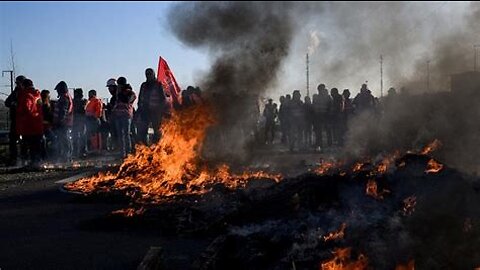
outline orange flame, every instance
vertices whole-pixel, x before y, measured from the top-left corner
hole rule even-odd
[[[376,181],[372,179],[367,182],[366,190],[366,194],[375,198],[378,198],[377,185]]]
[[[132,208],[127,208],[114,211],[111,212],[111,214],[115,215],[119,215],[127,217],[132,217],[138,215],[142,215],[145,211],[146,210],[142,207],[138,209]]]
[[[263,172],[245,172],[239,175],[231,173],[228,165],[223,165],[212,170],[208,169],[201,159],[199,154],[208,128],[214,125],[216,121],[213,108],[207,104],[202,105],[176,112],[162,124],[162,138],[158,144],[150,146],[137,146],[136,153],[128,156],[124,161],[117,173],[103,173],[68,184],[66,188],[71,190],[78,191],[88,194],[98,191],[123,190],[130,196],[138,200],[159,202],[166,197],[179,194],[201,194],[209,191],[211,186],[220,182],[230,189],[245,186],[248,180],[255,178],[267,178],[279,181],[281,177],[279,174],[270,174]]]
[[[353,172],[357,172],[361,170],[364,165],[364,163],[358,162],[356,163],[355,163],[352,169]]]
[[[396,270],[413,270],[415,269],[414,264],[415,266],[415,262],[414,260],[410,260],[406,265],[397,265],[395,269]]]
[[[384,189],[382,191],[378,191],[378,189],[377,184],[375,180],[371,179],[370,181],[369,179],[366,185],[366,194],[376,199],[381,200],[384,198],[384,194],[388,193],[391,191]]]
[[[397,150],[392,154],[388,155],[381,160],[376,166],[375,168],[375,172],[378,174],[386,174],[389,169],[392,163],[400,156],[400,152]]]
[[[444,165],[438,162],[433,159],[430,159],[427,164],[427,169],[426,167],[425,173],[436,173],[440,172],[443,169]]]
[[[344,232],[346,228],[346,223],[342,223],[342,224],[339,230],[334,232],[331,232],[327,235],[323,237],[325,242],[332,240],[341,239],[344,237]]]
[[[440,146],[441,148],[441,142],[437,139],[435,139],[435,140],[426,146],[421,150],[420,154],[425,155],[427,155],[438,149]]]
[[[320,175],[324,175],[325,174],[333,168],[337,167],[339,165],[334,162],[325,161],[321,163],[319,167],[314,170],[315,173]]]
[[[337,248],[331,253],[335,256],[331,259],[324,262],[320,264],[320,270],[363,270],[367,269],[368,265],[368,258],[361,253],[356,260],[351,261],[350,256],[351,258],[351,248]]]
[[[380,163],[378,166],[377,164],[376,171],[378,174],[382,174],[386,173],[388,169],[388,165],[390,164],[387,163]]]

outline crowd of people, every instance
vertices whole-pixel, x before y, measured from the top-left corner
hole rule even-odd
[[[157,79],[153,69],[149,68],[145,70],[146,81],[141,84],[138,96],[138,107],[134,110],[134,103],[137,99],[137,95],[125,77],[113,78],[107,80],[106,86],[110,94],[108,102],[104,103],[97,95],[97,91],[92,89],[88,93],[88,99],[85,99],[83,89],[77,88],[73,90],[73,99],[65,81],[61,81],[54,87],[58,98],[52,101],[50,90],[44,90],[40,91],[36,89],[32,80],[23,76],[16,77],[15,88],[5,101],[5,105],[10,109],[9,158],[9,165],[14,166],[19,164],[37,167],[44,161],[57,162],[68,162],[75,158],[81,158],[109,151],[124,157],[133,151],[133,144],[151,144],[156,142],[161,138],[160,127],[163,117],[168,116],[173,105],[166,94],[161,83]],[[194,104],[200,97],[200,90],[192,86],[181,92],[185,105]],[[153,130],[153,136],[148,136],[150,126]]]
[[[311,97],[305,96],[303,102],[299,90],[293,91],[292,95],[288,94],[279,98],[280,106],[278,107],[270,98],[264,108],[263,115],[265,121],[264,134],[264,139],[266,144],[273,144],[275,138],[277,122],[279,124],[281,136],[280,142],[288,146],[291,151],[296,149],[301,150],[315,149],[321,151],[328,148],[339,147],[343,146],[348,125],[349,120],[355,115],[366,113],[376,114],[380,108],[379,107],[378,99],[372,95],[366,84],[363,84],[358,95],[352,99],[350,91],[346,89],[340,94],[337,88],[331,88],[329,92],[324,84],[320,84],[317,88],[318,92]],[[389,95],[395,95],[395,88],[389,89]]]
[[[16,87],[4,103],[10,110],[11,123],[9,138],[10,165],[17,165],[19,161],[37,167],[42,161],[61,162],[68,162],[75,158],[81,158],[110,151],[124,157],[133,152],[135,144],[149,145],[158,142],[161,137],[161,125],[163,118],[168,117],[175,106],[187,107],[202,101],[200,88],[190,86],[181,92],[182,100],[181,105],[172,101],[157,78],[153,69],[149,68],[145,72],[146,81],[141,84],[138,96],[125,77],[107,79],[106,87],[111,95],[105,104],[99,97],[96,90],[88,90],[88,99],[84,99],[84,91],[80,88],[73,89],[73,99],[66,82],[61,81],[54,87],[58,98],[52,101],[49,90],[37,91],[32,80],[20,75],[15,80]],[[318,93],[304,97],[303,102],[299,89],[279,98],[280,107],[270,98],[263,111],[264,127],[264,143],[273,144],[276,133],[280,133],[279,142],[287,146],[291,151],[315,149],[321,151],[343,146],[349,121],[353,116],[368,112],[374,114],[379,111],[379,102],[371,93],[366,84],[363,84],[358,95],[352,99],[347,88],[340,94],[337,88],[331,88],[329,92],[323,83],[317,86]],[[391,88],[388,95],[395,95],[395,89]],[[153,131],[153,136],[148,136],[150,127]],[[133,103],[137,100],[137,110]]]

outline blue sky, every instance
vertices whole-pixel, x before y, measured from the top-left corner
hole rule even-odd
[[[32,79],[38,89],[53,89],[60,80],[65,80],[69,87],[82,87],[85,93],[91,89],[96,89],[101,97],[109,97],[105,85],[107,78],[125,76],[137,92],[144,77],[144,68],[153,67],[156,71],[159,55],[163,56],[168,62],[182,88],[195,83],[195,74],[208,68],[208,58],[206,53],[194,51],[185,47],[170,34],[165,18],[172,3],[166,2],[0,2],[0,67],[4,70],[11,69],[10,52],[10,41],[12,41],[17,74],[23,74]],[[3,86],[9,84],[8,77],[0,78],[0,92],[9,93],[9,87]]]

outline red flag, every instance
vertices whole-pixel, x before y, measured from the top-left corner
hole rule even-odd
[[[178,84],[175,78],[166,61],[161,57],[159,59],[158,70],[157,74],[158,80],[162,85],[165,93],[173,104],[181,104],[181,89]]]

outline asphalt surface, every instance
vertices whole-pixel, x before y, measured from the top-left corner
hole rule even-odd
[[[160,231],[124,228],[108,228],[97,229],[93,226],[84,225],[107,215],[112,211],[126,207],[122,204],[103,202],[90,202],[80,201],[74,195],[62,192],[58,188],[62,185],[54,182],[85,171],[78,170],[74,171],[64,171],[9,173],[3,172],[0,176],[0,270],[17,269],[136,269],[151,246],[163,247],[165,257],[169,261],[168,269],[188,269],[192,262],[210,242],[206,239],[198,239],[164,236]]]

